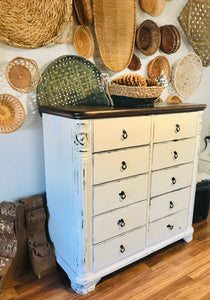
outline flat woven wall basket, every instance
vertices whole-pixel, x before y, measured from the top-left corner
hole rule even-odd
[[[0,0],[0,41],[4,42],[12,46],[22,48],[36,48],[44,46],[52,42],[59,43],[63,43],[70,39],[72,32],[72,0],[52,0],[48,1],[44,0],[23,0],[19,1],[7,0]],[[61,41],[58,38],[64,31],[69,23],[70,28],[66,38]]]
[[[210,65],[210,0],[189,0],[183,9],[178,17],[178,20],[183,30],[190,42],[194,50],[200,58],[202,62],[202,65],[206,67]]]

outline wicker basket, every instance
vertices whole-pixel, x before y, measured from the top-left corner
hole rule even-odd
[[[102,60],[106,67],[115,72],[119,72],[125,69],[129,64],[132,59],[135,39],[136,21],[136,0],[102,0],[100,1],[94,0],[93,3],[94,20],[95,30],[96,35],[100,54]]]
[[[52,0],[48,1],[44,0],[26,0],[16,1],[0,0],[0,41],[10,44],[11,46],[23,48],[36,48],[44,46],[52,42],[59,43],[63,43],[70,39],[72,32],[72,24],[73,20],[72,15],[72,0],[65,1],[61,0]],[[63,40],[59,42],[58,38],[65,29],[70,22],[70,29],[67,37]]]
[[[94,52],[94,40],[91,32],[87,26],[81,25],[79,26],[78,26],[76,30],[75,30],[73,42],[76,50],[81,56],[87,59],[92,57]]]
[[[15,97],[11,95],[7,94],[0,94],[0,133],[10,133],[15,131],[19,128],[21,127],[24,122],[25,118],[25,111],[23,106],[21,102]]]
[[[161,40],[160,49],[164,52],[168,54],[170,54],[174,53],[179,49],[181,42],[181,40],[179,32],[177,28],[173,25],[165,25],[160,27],[161,36]]]
[[[155,22],[151,20],[145,20],[139,27],[137,30],[136,35],[136,45],[139,50],[145,55],[149,56],[154,54],[158,49],[160,45],[161,39],[160,29],[159,28]]]
[[[154,102],[161,94],[165,86],[140,87],[128,86],[119,85],[115,84],[110,84],[106,82],[105,85],[105,89],[108,97],[109,97],[111,105],[117,107],[150,107],[154,106]]]
[[[168,60],[166,57],[159,55],[160,56],[156,56],[153,60],[149,62],[147,70],[148,77],[151,78],[159,78],[162,74],[163,73],[166,77],[168,80],[170,73],[170,65]]]
[[[77,18],[80,24],[83,25],[88,26],[92,24],[93,17],[92,14],[92,10],[90,0],[74,0],[74,7],[76,12]]]
[[[142,9],[143,10],[150,15],[154,17],[156,17],[160,15],[163,11],[165,7],[166,3],[166,0],[138,0],[140,1],[140,5]]]
[[[37,63],[34,60],[21,57],[17,57],[8,63],[6,70],[6,77],[8,82],[13,89],[19,92],[24,93],[29,93],[33,92],[41,81],[42,79]]]
[[[189,0],[183,9],[178,17],[178,20],[183,30],[190,42],[195,52],[201,57],[202,65],[206,67],[210,65],[210,8],[210,4],[209,0]]]

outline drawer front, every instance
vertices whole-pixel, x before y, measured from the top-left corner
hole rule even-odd
[[[104,184],[94,187],[93,191],[94,197],[94,215],[100,214],[108,211],[126,206],[139,201],[147,199],[148,178],[148,174],[144,174],[135,177],[114,182]]]
[[[192,179],[193,167],[193,163],[188,163],[190,164],[181,165],[177,167],[173,167],[166,169],[152,172],[151,191],[151,197],[165,193],[177,190],[188,186],[191,185]]]
[[[143,147],[139,147],[135,148],[104,153],[100,153],[94,154],[93,161],[94,159],[93,166],[93,176],[94,184],[98,184],[127,177],[134,176],[139,174],[148,172],[149,164],[149,146],[145,146]]]
[[[187,226],[188,210],[186,209],[182,211],[172,215],[168,216],[157,221],[155,221],[149,224],[148,243],[148,244],[152,244],[174,235],[186,229]]]
[[[152,170],[156,170],[167,167],[174,166],[180,164],[191,162],[194,160],[195,142],[195,138],[191,138],[189,139],[174,141],[172,141],[164,143],[155,144],[154,146],[153,157]]]
[[[150,222],[154,221],[155,220],[160,219],[168,215],[175,213],[184,209],[188,207],[190,199],[190,189],[189,187],[180,190],[162,195],[163,196],[156,197],[151,200],[150,211]]]
[[[94,120],[94,142],[93,151],[96,152],[104,151],[108,150],[119,149],[127,147],[149,144],[150,140],[151,120],[151,116],[144,116],[142,117],[134,117],[107,119]]]
[[[155,116],[154,142],[159,142],[172,140],[192,137],[196,136],[197,122],[197,112],[194,112],[190,113],[171,114],[165,115],[159,115]]]
[[[94,217],[94,224],[93,243],[96,244],[110,238],[126,232],[146,224],[146,212],[147,208],[146,201],[142,201],[142,202],[130,205],[126,207],[115,210],[111,212],[106,213]]]
[[[145,227],[143,227],[125,234],[119,237],[110,240],[93,247],[93,255],[94,267],[94,271],[96,271],[107,266],[112,264],[129,256],[145,248],[145,235],[146,231]]]

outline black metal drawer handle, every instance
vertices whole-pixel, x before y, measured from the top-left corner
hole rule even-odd
[[[119,219],[121,220],[118,220],[117,225],[121,226],[119,227],[124,227],[125,225],[125,221],[123,219]]]
[[[121,191],[119,194],[120,197],[123,201],[126,197],[126,195],[124,191]]]
[[[175,132],[177,133],[180,132],[181,129],[179,124],[174,125],[176,126]]]
[[[124,161],[123,160],[121,166],[122,170],[126,170],[127,168],[126,162]]]
[[[177,159],[178,158],[178,154],[177,151],[174,151],[173,154],[174,159]]]
[[[174,228],[174,226],[170,224],[168,224],[167,227],[168,229],[173,230]]]
[[[123,129],[122,136],[123,141],[124,140],[127,139],[128,135],[125,129]]]
[[[176,180],[175,177],[173,177],[171,178],[172,184],[176,184]]]
[[[122,245],[120,245],[120,253],[124,253],[125,251],[125,247]]]

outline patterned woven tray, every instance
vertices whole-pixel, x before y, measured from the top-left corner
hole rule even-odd
[[[42,80],[37,89],[37,99],[38,105],[60,108],[67,106],[81,105],[102,106],[109,106],[109,101],[105,95],[104,91],[101,84],[101,72],[97,69],[93,63],[81,57],[66,55],[56,59],[47,66],[42,75]]]
[[[202,62],[202,65],[206,67],[210,65],[210,0],[189,0],[183,9],[178,17],[178,20],[183,30],[190,42],[195,52],[199,55]]]

